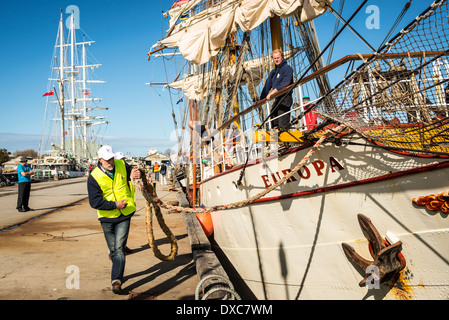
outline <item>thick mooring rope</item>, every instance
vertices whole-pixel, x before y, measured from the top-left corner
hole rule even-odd
[[[148,242],[155,256],[162,261],[172,261],[176,257],[178,250],[177,240],[176,238],[166,224],[162,214],[160,205],[156,200],[155,191],[152,185],[148,183],[146,176],[146,170],[142,167],[137,167],[141,174],[141,179],[133,179],[132,183],[142,194],[146,201],[145,213],[146,219],[146,227]],[[161,228],[166,235],[170,242],[171,248],[170,255],[166,256],[161,253],[154,241],[153,226],[153,208],[158,222]]]
[[[323,135],[314,145],[305,156],[292,171],[291,171],[276,183],[250,198],[245,200],[226,205],[221,205],[205,208],[187,208],[165,204],[157,197],[152,196],[153,192],[149,193],[147,191],[147,196],[151,198],[151,203],[154,203],[166,209],[173,209],[179,212],[186,212],[195,213],[210,212],[229,209],[245,206],[261,198],[282,184],[289,179],[305,165],[309,160],[312,155],[319,146],[323,143],[325,139],[331,136],[335,136],[341,133],[346,127],[345,125],[341,125],[334,129],[328,128]]]

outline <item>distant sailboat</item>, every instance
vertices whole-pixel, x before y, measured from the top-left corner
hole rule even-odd
[[[101,112],[109,109],[101,106],[101,99],[94,94],[94,88],[90,88],[92,84],[102,84],[106,81],[92,79],[93,71],[102,65],[94,62],[91,54],[87,52],[87,47],[94,43],[94,41],[85,41],[85,34],[82,42],[77,42],[76,31],[80,29],[76,22],[73,10],[66,21],[67,31],[65,31],[62,10],[51,67],[47,91],[43,96],[47,97],[43,130],[39,153],[42,156],[58,155],[70,159],[76,159],[77,164],[85,167],[96,155],[96,151],[101,143],[100,138],[109,122]]]

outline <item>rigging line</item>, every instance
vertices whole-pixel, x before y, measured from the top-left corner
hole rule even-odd
[[[448,156],[449,154],[449,153],[436,151],[424,150],[408,148],[399,147],[387,146],[375,144],[366,144],[349,141],[343,140],[341,140],[341,143],[347,145],[363,146],[364,147],[379,148],[388,150],[401,151],[413,152],[416,154],[420,154],[425,153],[423,154],[441,155]]]
[[[39,153],[41,157],[43,155],[44,141],[44,135],[45,127],[47,124],[47,111],[49,103],[49,97],[47,96],[45,109],[44,118],[44,124],[42,128],[41,137],[39,148]]]
[[[372,52],[376,52],[376,49],[370,45],[368,41],[364,38],[348,23],[347,27],[366,45],[369,47]],[[330,11],[340,20],[343,22],[345,22],[345,21],[341,16],[340,14],[339,14],[334,10],[330,7]]]
[[[428,8],[410,23],[379,49],[361,65],[355,70],[351,72],[351,74],[342,80],[331,90],[325,95],[319,98],[316,103],[317,105],[322,101],[333,93],[341,86],[351,77],[357,72],[358,72],[373,62],[377,55],[384,51],[391,49],[394,43],[400,40],[406,34],[411,30],[415,28],[416,24],[421,20],[424,15],[435,10],[435,7],[441,5],[443,0],[439,0],[434,2],[435,6],[432,6]],[[448,50],[447,50],[437,57],[438,58],[444,55]],[[302,116],[306,115],[304,113]]]
[[[328,57],[327,62],[327,64],[329,64],[331,63],[331,59],[333,54],[334,46],[335,48],[335,42],[331,47]],[[333,35],[335,35],[338,29],[338,27],[340,24],[340,20],[337,19],[335,22],[334,28]],[[342,14],[344,5],[345,4],[345,0],[341,0],[340,3],[339,9],[338,10],[340,15]]]
[[[363,104],[368,101],[374,97],[387,90],[394,86],[395,84],[399,83],[410,76],[411,75],[416,71],[420,71],[428,65],[436,61],[443,56],[449,54],[449,49],[448,49],[436,56],[430,60],[414,70],[406,70],[408,71],[403,73],[405,74],[397,80],[390,83],[389,84],[389,85],[373,94],[358,103],[351,108],[352,109],[356,110],[362,108],[363,108]],[[445,83],[449,81],[449,79],[445,80],[443,80],[431,86],[425,88],[417,92],[420,92],[436,86]]]
[[[406,4],[399,15],[387,34],[383,41],[381,43],[379,47],[379,49],[384,46],[384,45],[394,31],[397,27],[400,22],[403,18],[410,7],[411,5],[412,0],[411,0],[406,3]]]
[[[302,75],[286,93],[282,95],[279,99],[276,99],[274,105],[273,104],[272,110],[268,116],[258,127],[260,129],[274,113],[279,106],[283,101],[287,95],[289,95],[296,86],[304,79],[306,75],[310,70],[319,60],[327,50],[349,24],[366,3],[369,0],[364,0],[362,3],[355,11],[349,19],[342,27],[326,46],[310,65]],[[299,118],[301,118],[306,114],[312,110],[312,108],[310,108],[301,112]],[[276,104],[276,100],[278,101]]]
[[[168,87],[167,85],[169,100],[170,100],[170,104],[172,112],[172,114],[176,114],[174,112],[172,96],[169,85]],[[165,61],[165,59],[163,59],[164,70],[166,77],[167,82],[168,82],[168,78],[167,69]],[[177,123],[175,120],[175,118],[173,118],[175,130],[177,131]],[[165,130],[163,128],[164,132],[165,136],[166,136]],[[153,92],[153,100],[154,98],[154,90]],[[162,124],[162,119],[161,122]],[[159,111],[158,112],[159,114]]]
[[[161,16],[160,22],[161,20],[161,39],[163,36],[163,14]],[[162,13],[163,13],[163,9],[162,0],[160,0],[160,9]]]
[[[314,62],[309,65],[309,66],[299,79],[296,82],[278,101],[278,103],[273,106],[272,110],[262,123],[258,126],[259,130],[267,121],[271,117],[274,112],[283,101],[287,95],[291,93],[294,87],[296,87],[309,71],[323,55],[331,45],[332,45],[342,32],[353,19],[361,9],[365,5],[368,0],[364,0],[360,6],[356,10],[349,19],[342,27],[333,37],[331,40],[316,58]],[[236,187],[237,186],[241,185],[242,180],[249,160],[250,154],[254,144],[254,141],[252,141],[249,151],[247,155],[245,163],[241,171],[238,179],[235,183]],[[302,118],[306,113],[310,112],[314,108],[310,108],[302,112],[298,117],[298,119]],[[291,122],[287,128],[287,130],[291,126]]]
[[[39,145],[39,153],[42,157],[45,146],[44,145],[44,135],[47,124],[47,115],[49,103],[49,96],[46,97],[46,102],[44,116],[43,125],[41,133],[41,137]],[[54,63],[56,62],[57,68],[60,71],[57,58],[56,57],[54,62],[52,57],[50,65],[50,69],[48,78],[52,78],[52,74],[54,73]],[[58,33],[54,47],[53,56],[56,56],[55,52],[56,50],[56,46],[58,42],[59,38],[59,27],[58,29]],[[50,90],[51,86],[51,81],[47,86],[47,92]],[[49,131],[49,136],[51,136],[51,127]],[[56,90],[53,85],[53,89],[56,93]],[[51,126],[52,121],[49,121]]]

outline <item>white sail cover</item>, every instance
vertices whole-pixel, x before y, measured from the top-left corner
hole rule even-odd
[[[185,20],[178,24],[175,24],[183,12],[191,10],[201,0],[193,0],[179,7],[172,9],[169,13],[172,18],[166,38],[158,42],[159,46],[178,47],[184,58],[198,65],[204,64],[217,54],[230,34],[240,29],[245,32],[253,30],[270,17],[278,16],[285,18],[298,11],[302,23],[309,21],[324,13],[334,0],[232,0],[224,1]]]
[[[220,87],[220,83],[213,80],[217,77],[219,72],[226,74],[231,78],[235,78],[236,66],[232,65],[233,66],[224,67],[219,70],[210,71],[203,74],[190,75],[180,80],[168,84],[169,87],[177,89],[182,89],[185,95],[191,100],[201,101],[205,99],[210,93],[213,90]],[[255,87],[264,79],[264,73],[267,69],[266,66],[273,67],[273,62],[270,56],[265,56],[247,61],[243,64],[244,71],[249,77],[253,83]],[[287,60],[291,58],[301,49],[296,48],[292,50],[288,50],[284,52],[284,58]],[[242,79],[239,85],[245,85],[246,81]]]

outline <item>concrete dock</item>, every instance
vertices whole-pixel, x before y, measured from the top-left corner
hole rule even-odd
[[[121,294],[112,294],[110,279],[111,263],[108,256],[108,251],[100,224],[97,219],[96,211],[89,206],[86,183],[87,179],[83,177],[57,181],[32,183],[30,207],[36,211],[21,213],[16,210],[17,186],[0,188],[0,244],[0,299],[5,300],[19,299],[24,300],[36,299],[41,300],[126,300],[130,299],[165,300],[193,300],[196,286],[199,280],[192,257],[192,252],[183,217],[181,213],[170,213],[163,208],[164,220],[178,240],[178,255],[174,261],[164,262],[156,258],[148,244],[145,223],[145,202],[141,194],[136,190],[137,211],[132,219],[128,247],[134,251],[127,258],[124,281]],[[154,231],[156,243],[163,254],[169,255],[170,244],[154,218]],[[176,200],[176,193],[157,183],[156,188],[158,196],[164,201]]]

